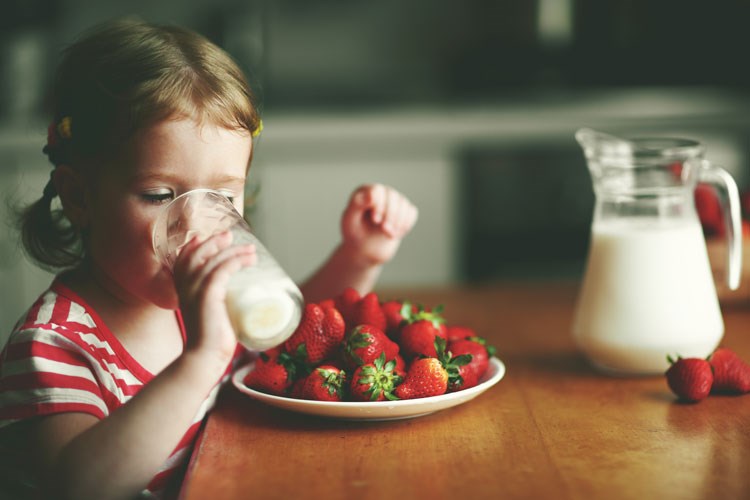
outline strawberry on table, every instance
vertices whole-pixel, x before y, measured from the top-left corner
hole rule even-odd
[[[336,307],[340,312],[346,323],[346,328],[349,329],[356,325],[352,325],[354,314],[354,310],[361,297],[359,292],[355,289],[351,287],[347,287],[333,300]]]
[[[351,320],[347,324],[348,330],[359,325],[372,325],[385,333],[387,326],[386,318],[380,304],[379,298],[373,291],[364,296],[354,305]]]
[[[351,399],[355,401],[373,401],[394,400],[398,399],[393,395],[393,391],[398,384],[402,382],[402,377],[396,373],[396,359],[386,361],[385,353],[381,353],[372,363],[368,363],[357,367],[352,376],[350,387],[350,391]]]
[[[332,307],[322,307],[316,303],[306,304],[299,326],[284,345],[285,350],[297,360],[311,366],[316,365],[334,356],[337,352],[345,334],[345,322],[337,309]]]
[[[709,357],[709,362],[713,370],[714,380],[711,393],[743,394],[750,391],[750,366],[744,361],[734,352],[728,348],[720,347],[715,350],[713,354]]]
[[[448,373],[437,358],[419,358],[412,362],[403,383],[396,387],[395,394],[399,399],[411,399],[428,397],[442,395],[447,391],[448,385]]]
[[[476,331],[469,327],[457,325],[447,325],[446,327],[447,339],[449,343],[452,342],[468,338],[477,337]]]
[[[408,360],[418,356],[436,357],[435,344],[436,338],[447,339],[447,330],[445,326],[445,321],[441,314],[443,308],[438,308],[434,311],[428,311],[420,307],[416,313],[408,311],[405,307],[402,312],[405,316],[406,324],[401,327],[399,342],[403,356]]]
[[[395,365],[394,372],[398,375],[403,379],[406,374],[406,363],[403,357],[399,353],[394,357]]]
[[[393,340],[397,342],[400,331],[400,327],[405,320],[401,314],[401,310],[403,306],[403,302],[398,300],[390,300],[381,303],[381,308],[384,314],[386,321],[386,326],[385,333]]]
[[[346,334],[343,344],[343,356],[348,365],[354,367],[374,362],[381,353],[385,353],[386,360],[393,360],[399,352],[399,346],[387,337],[383,331],[371,325],[359,325]]]
[[[475,370],[468,364],[458,366],[458,377],[449,381],[447,392],[454,392],[470,388],[479,384],[479,378]],[[473,356],[469,354],[467,355],[470,359]]]
[[[293,392],[293,396],[302,399],[321,401],[339,402],[345,400],[346,375],[345,371],[331,364],[323,364],[313,369],[310,374],[295,385]]]
[[[671,365],[665,373],[669,387],[680,400],[687,402],[698,402],[706,398],[709,394],[714,381],[714,376],[711,366],[707,360],[699,358],[679,358],[675,361],[670,357],[667,358]]]
[[[381,307],[386,318],[386,334],[393,340],[397,342],[400,340],[400,330],[407,322],[405,318],[418,312],[418,307],[408,301],[398,300],[392,300],[381,303]]]
[[[725,230],[724,225],[723,212],[720,201],[716,192],[711,184],[698,183],[694,191],[694,201],[696,210],[704,232],[708,236],[722,236]]]
[[[455,356],[466,354],[472,355],[471,361],[465,368],[475,371],[477,380],[481,379],[487,371],[489,364],[489,358],[495,354],[495,348],[487,345],[485,338],[474,336],[453,341],[449,341],[447,349]]]
[[[437,357],[421,357],[412,361],[407,372],[404,382],[396,387],[395,395],[402,399],[411,399],[442,395],[447,392],[449,385],[462,386],[463,382],[460,375],[459,368],[469,362],[471,355],[461,355],[453,358],[445,350],[446,344],[444,339],[439,337],[434,340]]]
[[[297,374],[297,368],[292,358],[279,347],[259,353],[259,357],[256,361],[252,370],[244,377],[243,382],[246,386],[259,391],[275,395],[284,395],[292,385]]]

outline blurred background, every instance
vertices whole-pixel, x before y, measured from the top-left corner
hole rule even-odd
[[[0,239],[0,327],[5,333],[51,278],[24,260],[11,217],[14,207],[39,197],[51,169],[42,153],[49,114],[44,100],[60,50],[90,25],[118,16],[136,15],[148,21],[174,23],[196,29],[227,50],[246,72],[261,101],[265,125],[249,179],[260,195],[248,218],[291,276],[302,281],[338,242],[338,220],[350,192],[361,182],[381,182],[393,185],[411,198],[420,209],[420,221],[382,277],[381,286],[433,286],[501,280],[578,279],[584,265],[593,200],[588,171],[572,134],[583,125],[622,135],[683,135],[706,143],[708,157],[733,173],[741,187],[748,185],[750,70],[744,56],[750,44],[750,3],[739,0],[692,1],[606,0],[381,0],[376,2],[361,0],[133,0],[126,2],[91,0],[3,0],[0,33],[0,176],[2,228]]]

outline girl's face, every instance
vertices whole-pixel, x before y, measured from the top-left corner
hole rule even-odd
[[[177,309],[178,303],[170,272],[157,261],[152,248],[152,227],[161,208],[176,196],[193,189],[206,188],[219,191],[231,198],[238,211],[242,212],[244,188],[252,144],[249,132],[232,130],[184,118],[160,122],[137,133],[127,142],[115,159],[102,167],[95,183],[87,192],[88,232],[87,248],[98,284],[121,300],[131,304],[149,302],[164,308]]]

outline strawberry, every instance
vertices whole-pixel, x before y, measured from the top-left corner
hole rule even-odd
[[[393,372],[403,378],[405,377],[406,373],[406,364],[404,358],[399,354],[394,357],[395,365]]]
[[[381,308],[379,298],[374,292],[370,292],[361,298],[354,307],[350,323],[347,323],[348,329],[354,328],[359,325],[369,325],[374,326],[385,333],[387,327],[386,318]]]
[[[326,299],[317,303],[323,308],[336,308],[335,301],[332,299]]]
[[[449,343],[455,341],[477,336],[476,332],[471,328],[465,326],[451,325],[446,327],[447,333],[447,339]]]
[[[345,396],[344,389],[346,385],[346,372],[335,366],[330,364],[323,364],[313,369],[299,384],[295,384],[293,391],[293,395],[301,399],[306,399],[320,401],[328,401],[339,402],[344,400]]]
[[[713,187],[709,184],[698,184],[694,191],[694,199],[695,207],[705,235],[708,236],[722,236],[725,230],[724,225],[723,213],[719,199]]]
[[[346,287],[334,300],[335,305],[344,319],[347,326],[347,330],[352,328],[354,326],[352,323],[354,312],[354,308],[361,298],[359,292],[355,289],[351,287]]]
[[[396,300],[392,300],[381,303],[381,308],[386,319],[386,334],[393,340],[397,342],[399,341],[400,331],[401,326],[406,322],[401,312],[405,306],[409,312],[413,306],[409,303]]]
[[[458,377],[454,380],[449,382],[447,392],[454,392],[476,386],[479,382],[479,378],[476,371],[471,367],[470,360],[469,363],[458,367]],[[466,355],[471,359],[473,355]]]
[[[353,374],[350,387],[350,391],[351,399],[358,401],[373,401],[394,400],[398,399],[393,394],[394,388],[401,383],[402,377],[396,373],[396,359],[386,361],[385,353],[381,353],[372,363],[367,363],[357,367]]]
[[[402,308],[402,314],[406,322],[401,328],[399,343],[403,354],[407,359],[411,359],[417,356],[436,357],[435,346],[435,339],[439,337],[443,339],[447,339],[447,329],[445,325],[445,321],[442,315],[442,307],[440,306],[433,311],[425,309],[420,305],[415,313],[406,307]]]
[[[723,393],[742,394],[750,392],[750,366],[745,362],[735,353],[727,348],[720,347],[714,351],[709,358],[709,362],[713,370],[714,380],[711,393]]]
[[[395,394],[399,399],[411,399],[442,395],[447,391],[448,385],[448,373],[437,358],[431,357],[417,359],[413,361],[406,375],[404,382],[396,387]]]
[[[435,340],[435,350],[438,357],[423,357],[415,359],[410,365],[403,383],[396,387],[395,394],[402,399],[411,399],[441,395],[448,390],[449,385],[462,386],[463,382],[460,377],[459,368],[470,361],[471,355],[461,355],[451,359],[450,353],[445,351],[446,341],[438,336]]]
[[[491,346],[487,346],[484,338],[475,336],[453,341],[448,343],[448,350],[455,356],[463,354],[469,354],[473,356],[466,368],[475,371],[477,380],[481,378],[486,372],[489,365],[489,358],[493,356],[495,352],[495,348]]]
[[[399,352],[399,346],[388,338],[381,330],[371,325],[358,325],[346,335],[343,344],[343,353],[345,360],[349,366],[360,366],[366,364],[373,363],[380,354],[385,352],[386,360],[393,360]]]
[[[284,395],[293,384],[297,371],[295,364],[290,356],[278,347],[260,353],[259,357],[251,371],[244,377],[243,382],[246,386],[256,390],[275,395]]]
[[[297,360],[311,366],[316,365],[336,354],[345,333],[345,322],[337,309],[332,307],[324,308],[317,304],[312,303],[305,306],[300,324],[292,335],[284,344],[285,350]]]
[[[669,355],[667,358],[671,365],[665,373],[669,387],[680,400],[688,402],[698,402],[706,398],[710,393],[714,378],[711,366],[707,360],[699,358],[678,358],[675,362]]]

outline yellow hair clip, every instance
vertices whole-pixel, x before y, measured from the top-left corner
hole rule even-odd
[[[72,119],[69,115],[62,118],[57,126],[57,131],[59,136],[63,139],[70,139],[72,136]]]
[[[252,138],[255,138],[259,136],[263,129],[263,121],[259,119],[258,126],[252,133]]]

